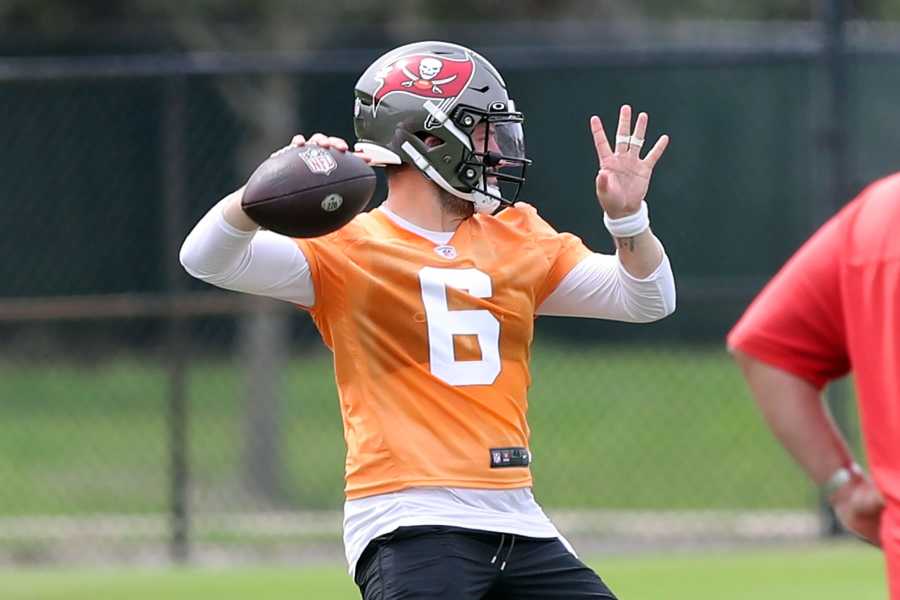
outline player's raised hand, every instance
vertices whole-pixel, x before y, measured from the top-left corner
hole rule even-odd
[[[615,219],[637,212],[648,190],[651,176],[654,167],[669,143],[669,136],[662,135],[643,159],[639,155],[644,142],[648,120],[647,114],[642,112],[638,115],[633,133],[631,129],[631,106],[623,105],[620,110],[615,149],[611,148],[600,119],[596,116],[591,116],[590,125],[599,162],[599,170],[595,181],[597,197],[601,206],[610,218]]]

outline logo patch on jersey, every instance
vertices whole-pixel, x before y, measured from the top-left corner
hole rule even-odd
[[[414,54],[401,57],[386,66],[374,76],[379,85],[374,94],[373,116],[377,114],[379,104],[386,96],[396,93],[406,94],[426,99],[438,99],[437,107],[447,113],[471,80],[474,73],[474,63],[468,55],[463,59],[455,59],[429,54]],[[437,124],[430,116],[425,123],[426,129],[434,128]]]
[[[313,144],[310,144],[299,151],[298,155],[304,162],[312,173],[319,174],[327,176],[337,168],[337,164],[333,156],[327,151]]]
[[[455,247],[451,245],[442,245],[434,248],[434,251],[439,255],[446,259],[451,260],[457,258],[457,251]]]
[[[506,448],[493,448],[490,450],[491,460],[491,468],[518,467],[526,467],[531,463],[531,458],[529,450],[523,447],[508,447]]]

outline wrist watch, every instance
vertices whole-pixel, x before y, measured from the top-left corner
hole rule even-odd
[[[821,487],[821,491],[824,497],[828,499],[835,493],[855,477],[859,477],[863,475],[863,469],[855,462],[847,467],[842,467],[835,471]]]

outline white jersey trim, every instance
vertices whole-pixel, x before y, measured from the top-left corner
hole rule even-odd
[[[435,231],[422,228],[406,220],[395,213],[384,203],[377,208],[401,228],[418,235],[438,245],[448,244],[455,232]]]
[[[559,532],[535,500],[530,487],[504,490],[431,487],[420,487],[346,501],[344,507],[344,546],[350,574],[354,577],[356,564],[368,544],[374,539],[404,526],[439,525],[540,538],[558,538],[573,555],[577,555],[569,542]]]

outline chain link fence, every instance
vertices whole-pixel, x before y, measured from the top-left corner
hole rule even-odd
[[[0,561],[17,563],[259,559],[338,559],[344,446],[331,362],[307,316],[289,306],[206,288],[180,271],[176,251],[190,227],[217,199],[239,186],[254,166],[298,131],[321,130],[350,138],[351,84],[377,51],[278,56],[149,57],[5,61],[0,67],[0,113],[4,116],[0,265]],[[686,44],[612,52],[592,47],[487,48],[528,116],[529,153],[537,160],[528,195],[550,222],[581,235],[596,250],[610,250],[591,192],[595,163],[585,122],[593,111],[610,120],[623,100],[650,112],[653,131],[665,130],[675,140],[650,190],[655,230],[667,245],[679,283],[679,312],[662,323],[647,326],[555,319],[538,320],[529,403],[537,499],[583,550],[812,537],[822,532],[817,494],[766,431],[723,345],[723,335],[759,286],[858,182],[891,170],[886,158],[900,137],[889,116],[900,100],[900,84],[889,88],[885,74],[900,75],[900,55],[834,48],[834,40],[803,28],[787,46],[755,38],[734,48]],[[833,144],[846,142],[850,177],[840,193],[831,194]],[[839,133],[850,124],[868,140],[845,140]],[[856,430],[852,405],[840,403],[849,431]],[[836,72],[848,82],[842,89],[828,87]]]

